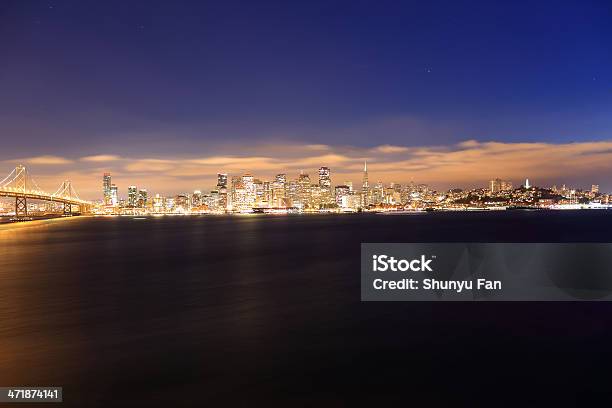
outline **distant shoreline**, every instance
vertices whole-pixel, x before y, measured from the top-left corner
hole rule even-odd
[[[607,210],[612,211],[612,208],[568,208],[564,209],[554,208],[539,208],[517,208],[499,209],[481,208],[459,209],[413,210],[383,211],[349,212],[300,212],[278,213],[263,213],[259,212],[243,213],[202,213],[198,214],[180,213],[125,214],[93,214],[64,217],[60,215],[48,217],[35,217],[31,220],[23,221],[11,221],[12,215],[5,216],[0,214],[0,231],[14,228],[15,227],[40,225],[45,223],[58,222],[61,220],[71,220],[85,218],[115,218],[115,217],[140,219],[147,218],[174,217],[217,217],[228,216],[232,217],[259,216],[278,217],[286,216],[347,215],[359,216],[360,215],[407,215],[439,213],[474,213],[478,212],[495,213],[503,213],[519,211],[532,211],[552,213],[567,212],[598,212],[597,210]]]
[[[10,221],[11,216],[0,216],[0,232],[30,227],[34,227],[41,226],[47,224],[82,218],[89,218],[92,216],[85,215],[87,216],[63,217],[61,216],[55,217],[35,218],[29,221],[24,221],[20,222]]]

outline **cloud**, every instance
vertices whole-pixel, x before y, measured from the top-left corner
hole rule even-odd
[[[63,165],[73,163],[72,160],[57,156],[45,155],[41,155],[43,156],[39,156],[15,160],[11,160],[11,162],[16,162],[37,165]]]
[[[103,155],[98,155],[86,156],[79,159],[80,161],[89,162],[109,162],[121,160],[121,157],[116,155],[112,155],[102,154]]]
[[[177,160],[160,159],[154,158],[148,158],[146,159],[140,159],[131,161],[126,165],[124,169],[129,172],[166,172],[174,168],[181,163]]]
[[[403,146],[386,145],[382,145],[376,147],[372,149],[373,152],[386,153],[390,154],[401,153],[406,152],[410,150],[410,148]]]

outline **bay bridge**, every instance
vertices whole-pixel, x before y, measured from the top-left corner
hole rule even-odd
[[[63,215],[68,216],[72,215],[75,208],[77,213],[88,213],[91,211],[92,203],[88,201],[80,199],[77,193],[74,189],[70,180],[63,181],[55,192],[51,194],[42,190],[23,165],[17,165],[6,178],[0,181],[0,197],[7,197],[15,199],[15,220],[28,220],[28,200],[36,200],[57,203],[63,206]]]

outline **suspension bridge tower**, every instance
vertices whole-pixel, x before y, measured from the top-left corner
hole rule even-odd
[[[28,215],[27,198],[26,194],[27,190],[27,172],[25,167],[21,165],[17,165],[15,169],[14,187],[16,195],[15,196],[15,218],[19,220],[22,219],[27,219]]]

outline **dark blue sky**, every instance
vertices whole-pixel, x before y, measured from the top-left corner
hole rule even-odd
[[[0,129],[3,159],[35,154],[77,155],[106,153],[127,154],[187,153],[228,143],[256,143],[281,140],[338,145],[370,146],[382,144],[417,145],[445,145],[468,139],[478,140],[563,142],[611,139],[612,125],[612,3],[581,1],[509,1],[346,1],[258,2],[90,1],[3,1],[0,5]]]

